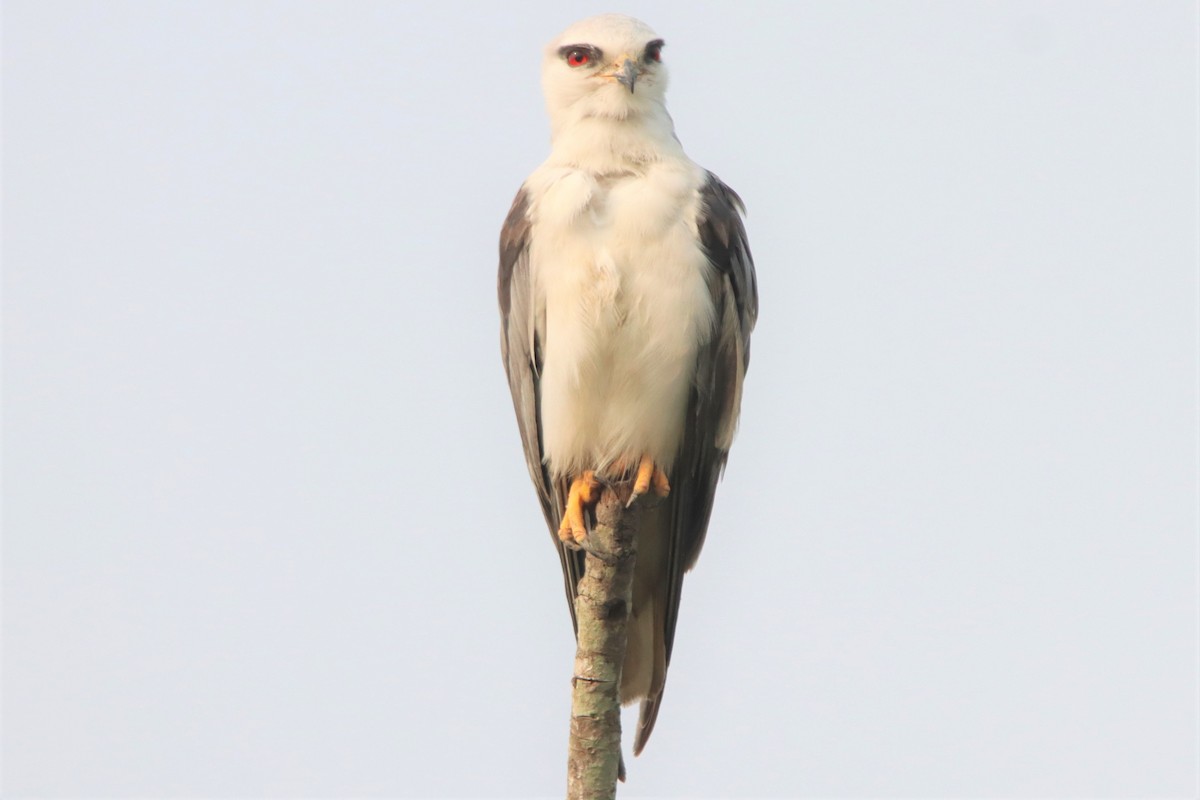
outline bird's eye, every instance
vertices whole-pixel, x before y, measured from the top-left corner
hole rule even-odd
[[[576,49],[569,51],[566,55],[566,60],[569,66],[573,67],[579,67],[588,64],[591,59],[587,51]]]
[[[656,40],[648,44],[645,51],[645,59],[657,62],[661,62],[661,52],[664,42]]]

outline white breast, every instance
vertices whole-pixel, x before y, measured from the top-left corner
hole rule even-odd
[[[544,310],[543,369],[541,377],[543,449],[553,475],[571,477],[586,469],[603,469],[621,459],[628,465],[647,453],[668,472],[679,443],[698,348],[711,337],[714,313],[707,286],[710,267],[697,238],[696,222],[703,172],[687,160],[658,162],[640,174],[600,180],[585,172],[567,168],[545,168],[535,173],[527,184],[533,197],[531,243],[531,259],[538,310]]]

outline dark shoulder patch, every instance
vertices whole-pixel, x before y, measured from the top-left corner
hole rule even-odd
[[[501,312],[505,317],[509,312],[511,303],[510,284],[514,266],[527,246],[529,232],[531,225],[528,215],[528,196],[523,186],[516,195],[501,230],[499,249],[498,296]]]
[[[709,171],[707,181],[701,190],[702,206],[698,227],[703,246],[713,266],[730,279],[743,332],[747,339],[757,318],[758,302],[755,270],[742,218],[744,206],[740,196]]]

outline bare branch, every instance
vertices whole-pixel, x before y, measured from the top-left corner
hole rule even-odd
[[[595,511],[596,523],[587,540],[585,572],[579,583],[576,601],[577,647],[573,679],[568,768],[568,800],[611,800],[615,797],[617,780],[622,769],[619,689],[627,639],[627,622],[632,599],[632,581],[636,554],[635,523],[641,504],[627,510],[623,499],[629,496],[629,486],[606,486]]]

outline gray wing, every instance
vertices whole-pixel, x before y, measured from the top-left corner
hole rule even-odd
[[[561,482],[552,481],[544,464],[540,420],[540,378],[545,320],[539,316],[533,300],[532,275],[529,260],[530,224],[527,192],[522,188],[516,196],[501,231],[499,252],[498,295],[501,317],[501,350],[524,450],[527,467],[560,559],[568,605],[575,626],[574,596],[584,568],[584,553],[567,549],[558,538],[557,533],[568,488]]]
[[[714,336],[698,355],[695,378],[689,400],[684,438],[670,476],[671,531],[668,555],[664,641],[666,663],[670,663],[684,573],[695,565],[705,538],[717,483],[722,473],[736,427],[744,377],[749,362],[750,338],[758,313],[756,276],[742,218],[745,209],[738,195],[711,173],[701,191],[702,207],[696,224],[713,270],[708,287],[716,310]],[[658,685],[642,703],[633,753],[640,753],[652,731],[661,701],[663,685]]]

